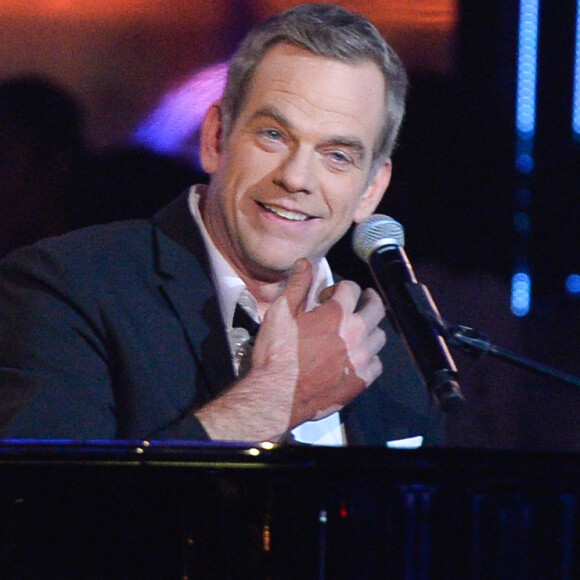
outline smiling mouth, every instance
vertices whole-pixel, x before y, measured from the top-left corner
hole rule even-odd
[[[260,206],[272,213],[284,219],[292,221],[306,221],[314,218],[305,214],[292,211],[275,206],[264,203],[259,203]]]

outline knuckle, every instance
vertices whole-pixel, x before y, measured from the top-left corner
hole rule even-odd
[[[378,356],[379,355],[375,355],[374,360],[375,361],[374,368],[374,372],[373,381],[380,376],[383,372],[383,366],[382,362]]]
[[[336,296],[338,297],[338,292],[342,296],[350,298],[351,300],[354,299],[358,300],[362,292],[360,286],[355,282],[351,280],[343,280],[337,284],[337,292]]]
[[[377,333],[379,338],[380,348],[383,348],[387,343],[387,337],[386,333],[383,329],[377,328]]]

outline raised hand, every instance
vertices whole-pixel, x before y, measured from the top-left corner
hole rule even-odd
[[[381,299],[374,290],[366,290],[363,294],[354,282],[342,281],[324,293],[322,304],[310,312],[305,311],[306,298],[312,281],[312,268],[308,261],[304,259],[297,261],[283,291],[267,312],[255,344],[250,372],[223,395],[196,413],[212,438],[243,440],[278,440],[294,427],[308,420],[322,418],[341,408],[362,392],[381,372],[382,368],[377,354],[385,343],[385,335],[377,326],[385,314]]]

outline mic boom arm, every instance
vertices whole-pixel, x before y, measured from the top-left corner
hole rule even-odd
[[[474,356],[480,356],[484,354],[489,354],[499,359],[507,362],[524,369],[530,370],[535,372],[575,386],[580,388],[580,378],[509,351],[494,345],[482,334],[478,331],[470,327],[459,325],[445,328],[445,335],[448,343],[453,346],[458,348],[465,352]]]

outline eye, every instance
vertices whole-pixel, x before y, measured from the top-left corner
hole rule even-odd
[[[258,135],[266,139],[273,141],[280,141],[283,137],[282,133],[278,129],[272,128],[263,128],[258,130]]]
[[[342,150],[330,150],[326,152],[326,157],[330,163],[334,166],[338,168],[346,168],[350,166],[354,163],[352,156]]]
[[[257,145],[266,151],[270,151],[273,152],[278,151],[282,148],[286,147],[287,143],[287,136],[283,131],[276,127],[268,126],[257,127],[255,131],[255,137]]]

